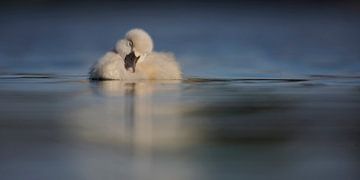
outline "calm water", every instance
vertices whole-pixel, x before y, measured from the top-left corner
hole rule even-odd
[[[360,125],[358,119],[360,115],[360,78],[316,77],[289,80],[283,79],[190,79],[180,82],[175,81],[159,82],[127,82],[117,81],[89,82],[84,76],[69,76],[37,74],[0,75],[0,109],[1,119],[0,124],[1,140],[0,159],[0,173],[4,179],[66,179],[70,178],[83,179],[199,179],[244,178],[327,179],[357,179],[360,160],[359,145]]]
[[[95,6],[80,4],[75,6],[55,7],[42,6],[0,7],[0,179],[183,179],[191,180],[212,179],[359,179],[360,159],[360,49],[360,13],[354,9],[327,7],[323,8],[259,7],[255,6],[243,7],[212,3],[208,4],[195,3],[165,8],[158,4],[150,6],[134,6],[130,2],[124,6],[120,4]],[[128,30],[134,27],[143,27],[154,37],[156,51],[174,51],[187,77],[182,81],[135,82],[113,81],[89,82],[86,75],[88,68]]]

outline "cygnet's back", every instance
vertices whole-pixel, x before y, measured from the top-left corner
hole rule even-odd
[[[174,55],[170,53],[166,53],[152,52],[146,58],[146,60],[138,65],[139,72],[142,72],[144,77],[145,76],[147,77],[144,79],[153,79],[151,80],[160,79],[180,79],[182,78],[181,71],[180,67],[176,61]]]

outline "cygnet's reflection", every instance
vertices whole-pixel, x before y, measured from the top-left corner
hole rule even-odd
[[[111,81],[104,81],[98,83],[98,87],[101,93],[109,98],[119,96],[124,98],[122,103],[123,105],[123,112],[124,113],[120,114],[119,120],[122,121],[122,129],[120,126],[122,132],[120,138],[130,143],[136,147],[136,149],[150,147],[152,143],[152,100],[151,102],[153,85],[154,84],[142,82],[133,82]],[[116,119],[118,117],[112,117]]]
[[[112,81],[103,81],[95,84],[94,89],[97,94],[105,101],[105,111],[110,112],[105,115],[113,120],[107,122],[112,132],[111,137],[120,140],[111,143],[115,143],[130,145],[132,149],[133,158],[132,169],[135,179],[148,179],[151,175],[155,180],[159,176],[167,176],[184,177],[193,177],[194,171],[185,169],[179,173],[162,172],[160,173],[153,168],[155,166],[153,153],[155,149],[170,150],[189,145],[189,139],[195,139],[188,137],[193,137],[193,131],[182,122],[182,113],[179,100],[180,96],[180,86],[179,81],[157,82],[134,82]],[[192,166],[189,163],[187,167]]]
[[[92,84],[92,90],[104,101],[104,105],[99,107],[96,111],[105,111],[104,117],[100,118],[103,123],[100,127],[106,127],[107,134],[113,139],[119,139],[119,143],[124,143],[129,144],[137,149],[144,149],[155,146],[160,147],[172,147],[185,144],[185,139],[193,139],[187,137],[192,134],[190,128],[185,128],[181,123],[182,112],[180,108],[179,101],[180,90],[179,81],[156,82],[146,81],[129,82],[119,81],[103,81]],[[95,117],[100,116],[96,113]]]
[[[109,97],[114,96],[137,96],[152,95],[155,82],[151,81],[100,81],[95,83],[96,86],[94,86],[93,90],[103,96]]]

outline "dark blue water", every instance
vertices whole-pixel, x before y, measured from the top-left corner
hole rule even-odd
[[[158,4],[146,6],[131,3],[123,5],[119,3],[112,6],[100,5],[96,6],[81,4],[70,6],[29,8],[29,7],[16,8],[14,7],[2,8],[0,19],[0,72],[64,73],[79,74],[86,74],[89,66],[106,52],[113,47],[114,43],[130,29],[136,27],[144,28],[153,36],[156,51],[173,51],[183,66],[185,74],[189,76],[238,78],[239,77],[295,77],[314,74],[359,75],[360,65],[360,30],[359,13],[351,8],[313,7],[242,6],[242,7],[218,4],[192,4],[186,5],[176,4],[164,7]],[[124,7],[137,7],[137,9]]]
[[[214,179],[359,179],[360,97],[360,86],[359,15],[356,11],[344,8],[302,8],[276,7],[234,7],[223,5],[205,5],[200,3],[187,6],[164,8],[153,6],[140,7],[134,11],[133,6],[80,6],[23,8],[3,7],[0,13],[0,174],[3,179]],[[144,28],[153,36],[156,51],[174,51],[186,75],[183,81],[112,81],[92,82],[87,79],[88,68],[128,30],[134,27]]]

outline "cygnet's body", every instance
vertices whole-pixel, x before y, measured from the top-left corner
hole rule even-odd
[[[113,50],[108,52],[91,67],[90,74],[90,79],[97,80],[159,80],[182,79],[181,70],[173,55],[170,53],[152,52],[153,44],[151,37],[143,30],[139,29],[133,29],[126,34],[124,39],[119,40]]]

